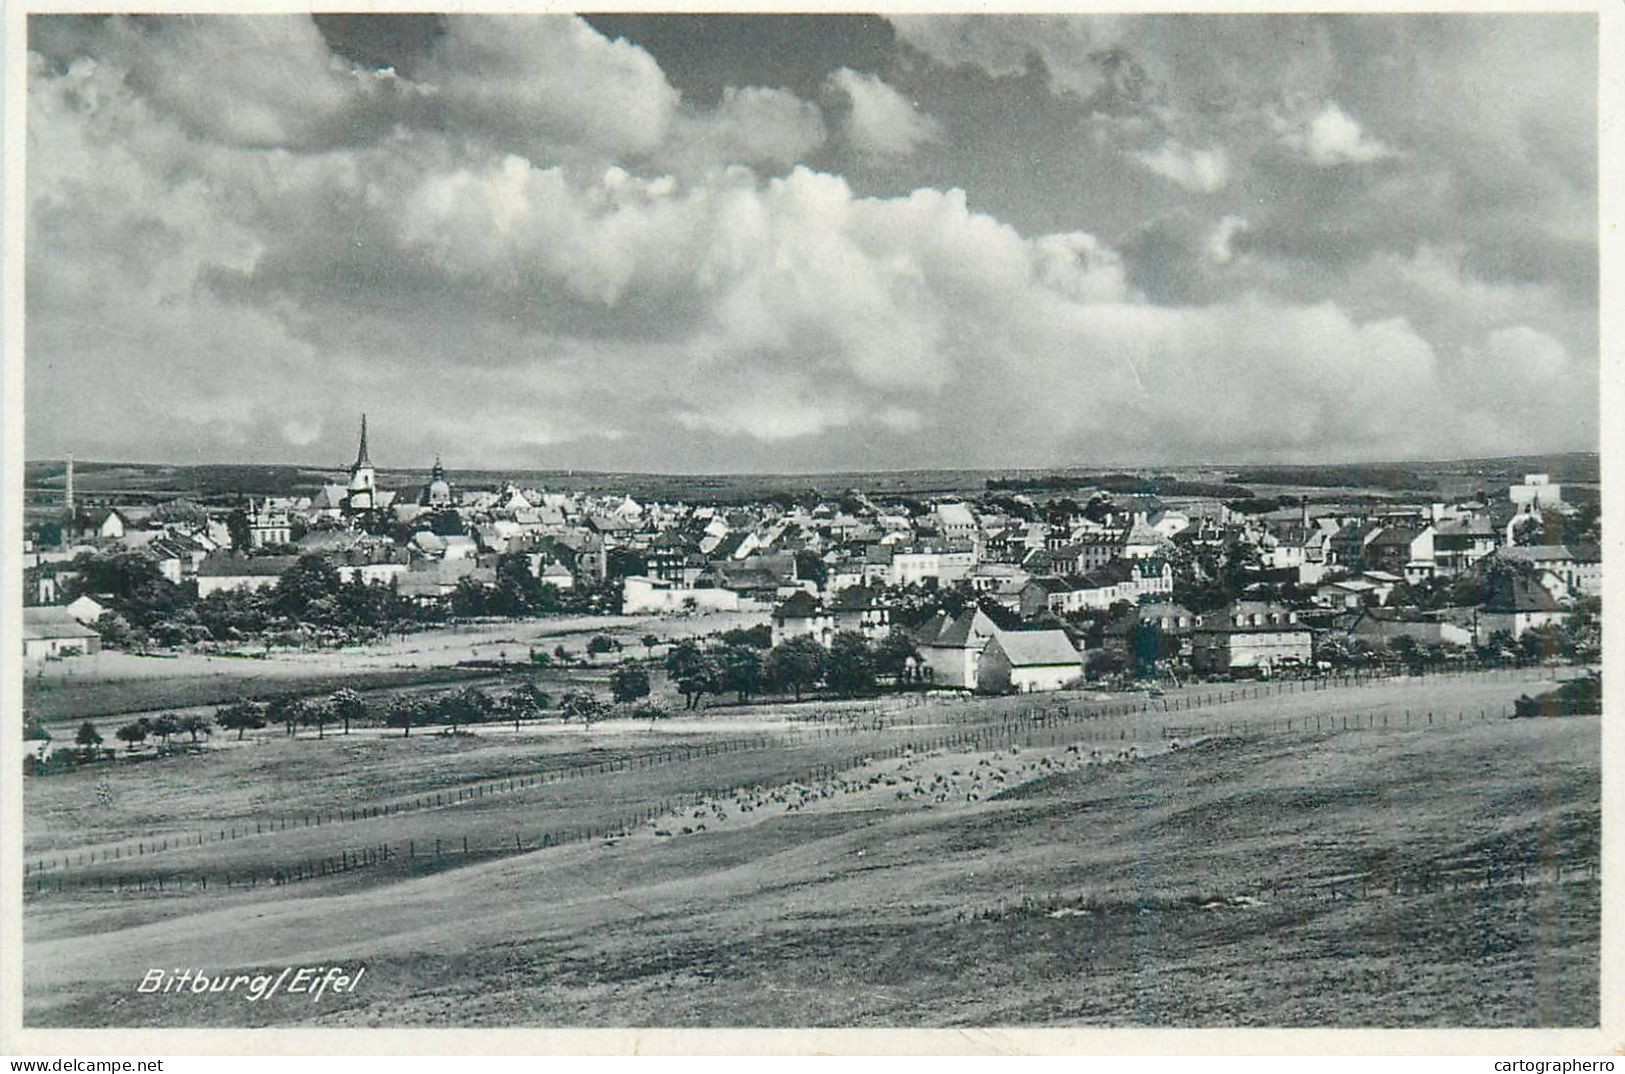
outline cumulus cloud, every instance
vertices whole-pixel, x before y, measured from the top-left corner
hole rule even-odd
[[[1063,295],[1081,302],[1101,302],[1122,301],[1129,297],[1123,262],[1119,254],[1090,234],[1076,232],[1043,236],[1032,244],[1037,277],[1042,283]]]
[[[152,102],[153,106],[202,136],[248,146],[307,145],[337,136],[332,126],[356,108],[365,92],[380,92],[386,77],[360,72],[331,54],[308,17],[268,15],[226,19],[202,18],[114,18],[106,24],[96,59],[123,70],[131,88]]]
[[[1185,189],[1194,193],[1211,194],[1225,187],[1230,177],[1229,159],[1223,148],[1195,149],[1170,139],[1154,150],[1133,152],[1129,155],[1140,165]]]
[[[847,142],[862,155],[879,158],[902,156],[913,152],[919,145],[940,139],[944,131],[939,121],[922,113],[902,94],[876,76],[855,71],[849,68],[841,68],[829,75],[828,86],[848,103],[849,109],[843,128]]]
[[[1320,167],[1369,163],[1393,156],[1395,151],[1380,141],[1369,136],[1358,121],[1346,113],[1334,102],[1327,102],[1321,109],[1306,118],[1286,124],[1283,140],[1287,145],[1301,153],[1312,163]]]
[[[187,108],[181,83],[159,86],[153,42],[185,28],[99,24],[108,45],[30,63],[27,280],[30,448],[123,456],[345,459],[355,411],[366,405],[380,427],[378,449],[404,465],[443,451],[473,463],[683,467],[1006,464],[1037,459],[1167,460],[1444,454],[1501,451],[1522,407],[1541,411],[1532,440],[1583,422],[1596,357],[1584,310],[1553,286],[1486,281],[1457,249],[1426,246],[1368,256],[1328,285],[1258,242],[1267,205],[1218,218],[1207,202],[1172,214],[1178,242],[1144,243],[1145,228],[1095,226],[1085,213],[1024,231],[957,189],[912,181],[880,196],[800,160],[826,137],[817,107],[783,90],[731,88],[709,109],[683,101],[649,53],[560,16],[528,24],[453,22],[405,88],[313,52],[294,67],[311,87],[250,78],[224,84],[218,116]],[[852,107],[844,133],[854,147],[893,153],[946,133],[883,82],[847,69],[839,82]],[[1238,205],[1230,151],[1185,129],[1133,163],[1169,178],[1158,199],[1201,190]],[[1152,286],[1146,263],[1191,277],[1184,289]],[[1328,144],[1358,155],[1372,136],[1333,131]],[[366,136],[335,145],[327,133],[361,116]],[[290,21],[287,51],[311,44]]]
[[[726,87],[716,109],[678,116],[670,136],[672,144],[665,154],[687,170],[726,164],[764,164],[783,167],[794,163],[820,147],[828,136],[819,106],[782,89],[755,87]]]
[[[998,79],[1026,74],[1038,59],[1054,90],[1086,99],[1104,87],[1109,76],[1108,52],[1121,41],[1121,21],[1111,16],[974,15],[895,15],[890,18],[900,37],[914,48],[946,66],[973,66]]]
[[[519,152],[534,152],[560,140],[613,152],[650,150],[661,144],[678,103],[678,95],[649,53],[622,39],[610,41],[574,16],[453,16],[416,77],[434,96],[449,122],[497,135]]]

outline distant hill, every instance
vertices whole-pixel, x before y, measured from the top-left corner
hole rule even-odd
[[[832,498],[853,489],[881,498],[980,494],[989,489],[1049,492],[1091,487],[1120,491],[1156,491],[1166,495],[1246,496],[1240,485],[1354,488],[1437,494],[1460,487],[1504,485],[1529,472],[1545,472],[1558,482],[1594,483],[1600,480],[1600,461],[1595,452],[1414,463],[1245,467],[1174,474],[1166,467],[1127,472],[1120,467],[942,469],[804,474],[726,474],[700,475],[568,470],[454,470],[447,473],[454,484],[467,488],[494,488],[506,481],[547,490],[630,495],[636,498],[727,504],[769,499]],[[239,496],[312,494],[325,483],[344,480],[344,470],[285,465],[237,464],[188,465],[76,460],[75,487],[84,496],[115,496],[132,501],[185,497],[201,501],[223,501]],[[25,462],[24,487],[36,504],[52,501],[63,493],[64,465],[60,459]],[[429,481],[427,469],[380,469],[381,487],[411,490]]]

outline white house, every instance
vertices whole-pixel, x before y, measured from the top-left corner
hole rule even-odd
[[[1082,659],[1063,630],[1038,631],[999,631],[987,642],[977,669],[977,688],[990,693],[1054,691],[1082,677]]]
[[[1509,486],[1509,501],[1520,508],[1539,510],[1549,507],[1556,507],[1562,503],[1561,485],[1550,482],[1549,475],[1542,473],[1525,475],[1522,483]]]
[[[100,651],[100,638],[96,631],[77,620],[66,608],[46,607],[24,607],[22,629],[23,657],[26,662],[60,658],[65,656],[93,654]]]
[[[738,611],[742,605],[739,595],[733,590],[719,587],[707,588],[692,588],[679,586],[667,581],[643,576],[631,576],[623,579],[623,612],[628,615],[649,613],[666,614],[688,611]]]
[[[92,626],[108,609],[89,595],[82,595],[65,606],[65,610],[78,622],[87,626]]]
[[[952,619],[941,613],[914,633],[921,655],[933,681],[938,685],[969,689],[976,688],[978,681],[978,667],[987,643],[999,631],[996,625],[981,609],[968,609]]]

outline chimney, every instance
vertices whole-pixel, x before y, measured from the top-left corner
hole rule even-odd
[[[67,512],[71,514],[74,510],[74,455],[70,452],[66,457],[66,471],[64,504]]]

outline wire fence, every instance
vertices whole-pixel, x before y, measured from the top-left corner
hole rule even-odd
[[[1167,697],[1111,702],[1072,700],[1035,703],[1029,697],[1006,699],[1022,706],[996,713],[997,722],[946,719],[925,726],[964,726],[962,730],[918,737],[914,721],[879,726],[844,722],[692,745],[664,745],[599,762],[466,784],[393,802],[243,821],[204,831],[147,836],[123,844],[28,860],[24,863],[25,891],[30,880],[73,869],[121,864],[180,849],[300,829],[342,825],[444,808],[570,781],[686,764],[748,751],[781,750],[878,732],[900,740],[853,756],[892,760],[916,752],[947,749],[975,751],[1013,744],[1060,746],[1062,728],[1139,716],[1190,712],[1277,696],[1405,681],[1403,676],[1363,673],[1257,683]],[[1215,734],[1298,733],[1444,726],[1508,716],[1505,703],[1497,714],[1483,708],[1450,713],[1427,711],[1344,713],[1157,726],[1163,739],[1184,739]],[[1479,677],[1499,675],[1521,682],[1556,680],[1558,668],[1465,671]],[[323,864],[332,859],[348,863],[351,852],[343,850],[300,869],[299,879],[330,875]],[[513,846],[523,851],[570,841],[568,833],[548,833],[528,843],[518,836]],[[1069,740],[1094,744],[1129,739],[1127,727],[1115,731],[1071,736]],[[811,771],[810,778],[824,778],[828,764]],[[50,884],[36,883],[31,890],[43,893]]]

